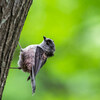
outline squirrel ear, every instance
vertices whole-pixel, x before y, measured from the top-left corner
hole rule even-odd
[[[46,38],[47,37],[43,36],[44,40],[46,40]]]

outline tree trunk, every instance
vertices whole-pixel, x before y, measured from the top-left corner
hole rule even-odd
[[[9,67],[11,62],[14,51],[18,43],[19,37],[27,15],[29,9],[32,3],[32,0],[0,0],[0,100],[1,100],[3,92],[7,77],[9,71]]]

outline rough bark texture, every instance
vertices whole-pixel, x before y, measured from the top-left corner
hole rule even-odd
[[[32,3],[32,0],[0,0],[0,100],[1,100],[2,96],[2,95],[6,81],[9,70],[9,68],[12,58],[14,51],[18,43],[19,38],[20,34],[21,31],[25,20],[29,9]]]

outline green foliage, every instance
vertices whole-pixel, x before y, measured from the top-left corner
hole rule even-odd
[[[45,0],[34,0],[34,2],[31,7],[21,34],[20,40],[20,44],[21,44],[23,48],[31,44],[36,44],[40,43],[43,39],[42,37],[45,36],[50,38],[54,40],[56,46],[56,50],[55,55],[54,57],[48,59],[47,63],[44,66],[39,72],[36,78],[36,92],[32,97],[32,94],[31,83],[26,81],[28,74],[18,70],[10,70],[6,84],[3,97],[3,100],[99,100],[100,98],[100,0]],[[18,67],[17,63],[20,51],[18,46],[15,52],[11,66],[14,67]]]

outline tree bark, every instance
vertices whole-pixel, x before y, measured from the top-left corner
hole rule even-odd
[[[18,42],[22,28],[28,12],[33,0],[0,0],[0,100],[1,100],[4,88],[8,74],[9,70],[9,68],[12,58],[14,51],[18,43]]]

